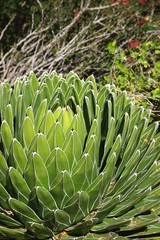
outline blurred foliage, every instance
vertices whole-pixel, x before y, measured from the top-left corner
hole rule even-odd
[[[109,75],[104,77],[107,83],[111,82],[116,84],[121,90],[125,89],[131,93],[136,94],[137,92],[142,93],[149,92],[148,96],[153,97],[160,97],[159,91],[160,83],[160,40],[154,41],[149,41],[141,43],[136,41],[128,41],[126,48],[119,48],[116,43],[116,41],[111,42],[107,45],[106,50],[106,61],[107,67],[110,71]]]

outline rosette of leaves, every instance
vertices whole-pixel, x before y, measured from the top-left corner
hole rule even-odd
[[[0,239],[106,239],[155,238],[160,235],[160,224],[159,220],[160,208],[160,164],[158,160],[160,153],[160,134],[156,133],[158,126],[158,122],[150,123],[150,111],[134,105],[134,99],[128,98],[125,92],[119,93],[113,85],[105,85],[97,89],[95,78],[91,76],[85,80],[80,80],[78,76],[71,71],[65,79],[54,72],[50,74],[44,74],[39,81],[33,73],[21,80],[17,80],[13,88],[6,82],[2,83],[0,87],[0,176]]]

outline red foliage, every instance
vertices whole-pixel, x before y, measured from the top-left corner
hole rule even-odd
[[[124,4],[129,2],[129,0],[120,0],[120,4]]]
[[[147,0],[140,0],[138,1],[142,4],[146,4],[147,2]]]
[[[144,25],[146,22],[146,20],[144,19],[142,19],[138,22],[142,25]]]
[[[130,39],[127,41],[131,48],[135,48],[139,46],[140,44],[140,42],[138,41],[133,41]]]
[[[116,4],[118,2],[116,1],[112,1],[111,4]]]

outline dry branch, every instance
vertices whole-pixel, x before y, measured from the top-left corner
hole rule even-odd
[[[93,73],[99,72],[99,76],[106,74],[110,71],[105,66],[101,67],[101,65],[106,58],[104,49],[106,45],[111,37],[115,39],[122,38],[126,38],[120,43],[120,48],[127,43],[127,38],[126,30],[130,22],[134,20],[135,21],[134,13],[129,16],[123,11],[116,11],[114,15],[106,11],[114,11],[118,4],[106,5],[92,6],[91,1],[86,1],[81,0],[79,10],[78,12],[68,24],[61,29],[56,35],[52,34],[52,38],[48,39],[48,35],[51,31],[52,22],[42,28],[42,23],[44,16],[43,7],[40,1],[37,0],[37,4],[40,6],[42,19],[39,26],[34,29],[32,29],[34,25],[34,19],[30,32],[22,39],[18,42],[5,54],[1,53],[0,66],[0,81],[4,81],[6,79],[10,82],[14,82],[16,78],[27,74],[32,70],[38,75],[45,71],[51,71],[55,70],[60,73],[60,71],[64,73],[73,70],[80,74],[83,72],[84,74],[92,70]],[[86,14],[89,14],[89,18],[87,18],[87,25],[86,22]],[[151,15],[153,15],[153,9],[151,9]],[[128,8],[127,12],[129,13],[130,9]],[[10,23],[8,23],[4,31]],[[1,34],[3,38],[3,33],[1,33]]]

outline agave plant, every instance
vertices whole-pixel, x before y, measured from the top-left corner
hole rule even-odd
[[[160,153],[160,134],[156,133],[158,126],[158,122],[150,123],[150,111],[135,105],[134,100],[127,97],[126,92],[119,93],[112,85],[97,87],[94,77],[91,76],[85,80],[80,80],[78,76],[72,72],[65,78],[54,73],[42,75],[39,82],[33,72],[22,80],[17,80],[12,88],[9,83],[5,82],[0,86],[0,115],[1,119],[0,132],[0,239],[120,239],[126,239],[147,238],[151,239],[160,237],[160,164],[158,160]]]

